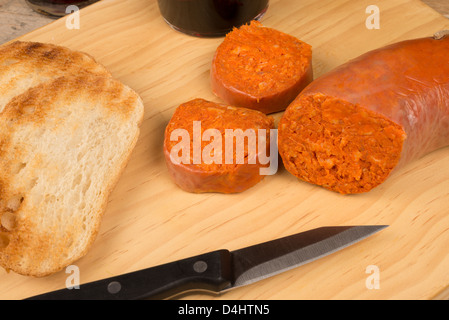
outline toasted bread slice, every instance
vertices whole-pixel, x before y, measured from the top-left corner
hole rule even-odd
[[[78,76],[65,76],[35,86],[9,101],[0,116],[0,265],[19,274],[39,277],[49,275],[62,269],[86,254],[96,237],[108,197],[126,164],[139,136],[139,126],[143,117],[143,105],[139,96],[131,89],[111,77],[83,74]]]
[[[88,54],[71,50],[67,48],[55,45],[35,42],[27,42],[17,41],[10,44],[0,46],[0,112],[11,99],[17,95],[22,93],[28,89],[39,84],[67,74],[78,74],[86,72],[101,75],[110,75],[109,71]]]

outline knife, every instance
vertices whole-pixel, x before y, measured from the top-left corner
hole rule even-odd
[[[387,227],[383,225],[375,226],[342,226],[322,227],[234,251],[219,250],[150,268],[81,285],[78,289],[63,289],[28,298],[27,300],[124,300],[165,299],[172,298],[187,292],[198,291],[206,291],[218,294],[267,278],[315,260],[345,248]]]

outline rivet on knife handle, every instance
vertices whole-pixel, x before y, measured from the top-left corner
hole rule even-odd
[[[38,296],[30,299],[118,299],[122,300],[143,299],[163,299],[170,298],[189,291],[206,291],[221,293],[267,278],[318,259],[352,245],[388,226],[345,226],[323,227],[307,231],[233,251],[220,250],[151,268],[86,284],[75,290],[62,290]]]
[[[154,299],[164,299],[172,297],[188,291],[208,291],[218,293],[222,290],[230,285],[231,279],[231,256],[229,251],[225,250],[220,250],[185,259],[107,279],[97,281],[81,285],[79,289],[64,289],[30,298],[28,300],[131,300]]]

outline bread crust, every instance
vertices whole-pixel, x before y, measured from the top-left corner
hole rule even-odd
[[[64,47],[45,43],[16,41],[6,45],[0,46],[0,113],[4,107],[13,97],[22,93],[28,89],[46,81],[50,81],[64,75],[74,75],[82,73],[86,73],[107,76],[111,76],[110,72],[101,64],[96,61],[92,56],[83,52],[74,51]]]
[[[94,59],[86,58],[92,62],[91,71],[80,66],[67,66],[65,72],[57,73],[52,77],[39,79],[8,102],[0,113],[0,266],[26,276],[43,277],[59,271],[81,258],[89,251],[97,236],[109,197],[127,164],[138,139],[144,111],[143,102],[137,93],[111,76],[102,66],[95,67]],[[65,60],[60,53],[69,51],[68,64],[84,60],[88,55],[73,53],[68,49],[46,44],[16,43],[7,50],[38,57],[46,56],[53,61],[58,60],[57,66]],[[30,65],[37,66],[33,61]],[[83,60],[71,59],[77,57]]]

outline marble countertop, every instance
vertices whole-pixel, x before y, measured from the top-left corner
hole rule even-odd
[[[4,43],[36,29],[51,23],[54,19],[35,12],[26,4],[24,0],[0,0],[0,44]],[[449,0],[420,0],[430,6],[443,15],[449,18]]]

